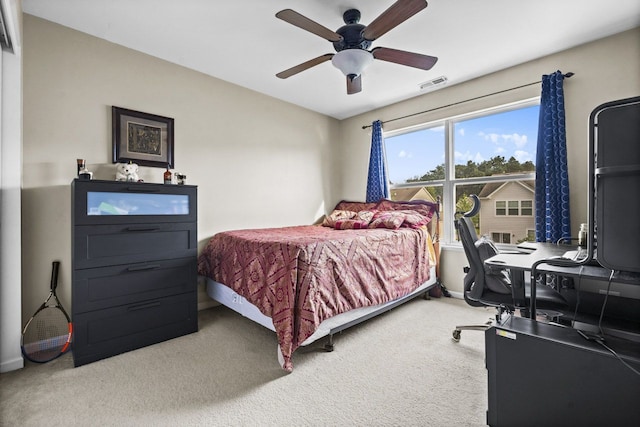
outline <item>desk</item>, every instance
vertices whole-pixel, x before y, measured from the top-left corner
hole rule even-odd
[[[497,268],[508,268],[511,272],[512,286],[517,289],[522,289],[522,304],[524,301],[524,278],[525,272],[531,271],[533,265],[545,259],[561,256],[568,250],[575,250],[575,246],[563,245],[558,245],[550,243],[536,243],[528,242],[521,245],[518,252],[505,252],[489,258],[485,262],[486,265]],[[535,301],[536,289],[532,282],[531,291],[531,308],[530,317],[535,319],[536,312],[535,307]]]
[[[550,243],[540,243],[525,242],[520,248],[523,252],[513,253],[501,253],[486,260],[485,264],[493,267],[510,269],[512,274],[512,286],[519,287],[524,287],[524,272],[531,271],[534,264],[536,273],[553,274],[570,277],[583,277],[598,280],[611,280],[617,283],[640,284],[640,273],[626,272],[617,271],[612,274],[611,270],[595,265],[558,266],[542,263],[546,259],[560,256],[569,250],[575,250],[575,246],[563,245],[558,245]],[[536,313],[535,302],[536,288],[532,279],[530,317],[534,320]]]

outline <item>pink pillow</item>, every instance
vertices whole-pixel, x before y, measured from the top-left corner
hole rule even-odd
[[[356,212],[354,217],[347,219],[342,219],[335,222],[334,229],[363,229],[368,228],[369,224],[374,217],[375,211],[362,210],[362,211]]]
[[[373,220],[369,223],[369,228],[377,228],[398,229],[403,224],[406,215],[400,211],[379,211],[374,215]]]
[[[334,210],[329,216],[325,218],[321,225],[328,227],[332,227],[338,230],[343,230],[363,228],[367,228],[367,227],[373,218],[375,211],[361,211],[357,212],[338,210]]]
[[[426,217],[420,213],[419,213],[414,210],[403,210],[401,211],[393,211],[396,212],[402,212],[405,216],[404,221],[401,227],[414,228],[419,228],[423,227],[429,223],[431,219],[430,217]]]
[[[329,227],[334,227],[337,221],[345,220],[353,218],[356,216],[356,212],[352,211],[344,210],[334,210],[331,214],[324,219],[322,225]]]
[[[436,207],[435,203],[420,200],[410,201],[394,201],[385,199],[380,201],[377,205],[377,210],[392,211],[405,211],[410,210],[418,213],[427,219],[427,222],[421,225],[427,225],[435,213]]]

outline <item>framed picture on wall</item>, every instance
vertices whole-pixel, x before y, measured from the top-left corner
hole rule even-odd
[[[159,167],[163,168],[174,167],[174,120],[175,119],[113,106],[112,108],[113,163],[126,163],[130,161],[142,166]]]

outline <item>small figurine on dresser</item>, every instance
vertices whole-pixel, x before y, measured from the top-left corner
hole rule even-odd
[[[120,181],[135,182],[141,181],[138,175],[138,164],[130,162],[128,163],[118,163],[116,166],[116,181]]]
[[[78,179],[85,180],[91,180],[92,178],[93,173],[88,170],[86,166],[86,160],[84,159],[77,159],[77,175]]]

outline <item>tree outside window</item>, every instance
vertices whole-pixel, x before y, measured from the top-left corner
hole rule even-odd
[[[453,228],[453,220],[456,213],[465,212],[469,194],[477,194],[482,202],[480,214],[474,218],[478,232],[490,235],[497,233],[500,243],[513,243],[531,238],[528,230],[534,229],[534,186],[539,100],[535,99],[448,119],[405,130],[395,131],[385,135],[385,148],[392,199],[405,200],[441,197],[443,209],[444,241],[457,241]]]

